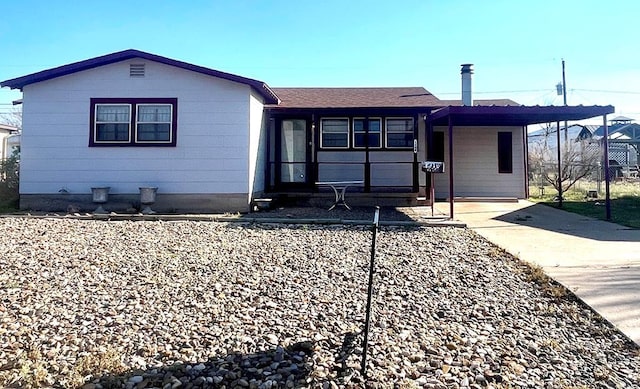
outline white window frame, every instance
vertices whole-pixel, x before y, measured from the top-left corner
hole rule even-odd
[[[326,117],[320,119],[320,148],[323,149],[336,149],[336,150],[340,149],[342,150],[349,149],[350,145],[350,119],[347,117]],[[325,120],[347,120],[346,133],[346,138],[347,142],[346,146],[327,146],[323,145],[324,125]]]
[[[173,139],[173,104],[167,103],[140,103],[136,104],[136,108],[135,112],[136,114],[134,126],[135,125],[134,131],[135,133],[135,143],[142,144],[165,144],[172,143]],[[167,122],[141,122],[138,120],[139,108],[145,106],[169,106],[169,122],[168,120],[169,128],[169,140],[138,140],[138,125],[142,123],[143,124],[167,124]]]
[[[96,103],[94,109],[94,122],[93,135],[94,143],[99,144],[115,144],[119,143],[122,144],[126,144],[131,143],[131,135],[132,131],[131,124],[131,116],[133,113],[133,109],[132,104],[122,103]],[[127,140],[98,140],[97,129],[99,124],[110,124],[108,123],[123,124],[127,124],[128,128],[129,128]],[[118,122],[98,122],[98,108],[101,106],[124,106],[128,108],[129,112],[129,120],[125,122],[124,121]]]
[[[414,118],[410,117],[389,117],[385,119],[385,147],[389,149],[405,149],[405,150],[413,148],[413,144],[406,146],[389,146],[389,142],[388,135],[389,133],[396,134],[406,134],[410,133],[414,141],[415,141],[414,133],[414,129],[415,125]],[[393,121],[394,120],[410,120],[411,122],[410,131],[389,131],[388,126],[389,121]]]
[[[369,146],[369,149],[381,149],[383,145],[382,135],[383,131],[382,128],[383,122],[381,117],[371,117],[367,118],[363,117],[354,117],[352,121],[352,144],[354,149],[365,149],[367,146],[356,146],[356,133],[361,134],[367,134],[364,130],[362,131],[356,131],[355,124],[356,120],[369,121],[379,121],[379,130],[378,134],[379,140],[379,146]],[[373,134],[370,130],[369,134]]]

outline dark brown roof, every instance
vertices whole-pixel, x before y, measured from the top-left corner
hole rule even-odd
[[[519,106],[522,105],[510,99],[474,99],[473,104],[475,106]],[[442,106],[462,106],[462,100],[441,100]]]
[[[273,92],[278,96],[281,101],[277,107],[282,108],[373,108],[396,107],[431,107],[442,106],[441,101],[425,89],[421,87],[365,87],[361,88],[272,88]]]

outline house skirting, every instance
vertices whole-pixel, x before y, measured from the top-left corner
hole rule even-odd
[[[155,211],[159,213],[212,213],[235,212],[250,212],[250,206],[248,202],[249,195],[245,193],[203,194],[169,194],[157,193],[156,202],[150,206]],[[55,212],[92,212],[99,206],[92,201],[92,194],[20,194],[20,209],[25,210]],[[136,194],[109,194],[107,203],[103,204],[103,208],[109,212],[137,212],[141,210],[140,195]]]

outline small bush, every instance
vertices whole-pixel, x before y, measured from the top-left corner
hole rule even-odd
[[[9,158],[0,161],[0,211],[6,211],[18,209],[19,199],[19,153],[17,149]]]

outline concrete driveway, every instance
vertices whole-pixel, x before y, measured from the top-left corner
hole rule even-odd
[[[472,229],[490,241],[525,261],[541,266],[547,274],[568,288],[633,340],[636,344],[640,345],[640,230],[634,230],[615,224],[597,220],[524,200],[516,202],[459,202],[454,204],[454,219],[465,223]],[[436,208],[440,213],[448,214],[449,203],[437,203]]]

